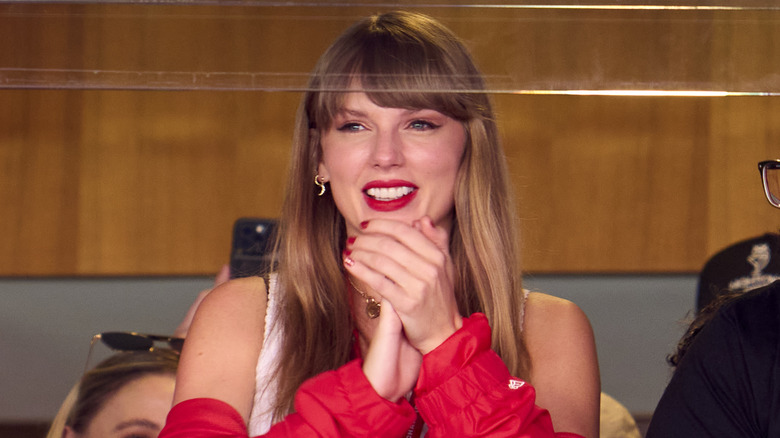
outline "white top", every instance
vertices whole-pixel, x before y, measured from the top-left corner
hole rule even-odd
[[[272,406],[276,392],[276,382],[271,381],[276,359],[278,358],[281,350],[281,336],[280,331],[276,326],[279,312],[278,289],[275,275],[270,275],[269,280],[268,302],[265,320],[264,339],[256,369],[256,388],[253,405],[248,426],[249,436],[257,436],[267,433],[272,424],[273,413]]]

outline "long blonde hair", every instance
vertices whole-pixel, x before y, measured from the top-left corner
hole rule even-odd
[[[500,145],[490,102],[483,79],[465,47],[451,31],[428,16],[400,11],[372,16],[355,24],[337,39],[318,61],[298,111],[291,163],[275,255],[279,263],[278,278],[282,309],[279,321],[284,338],[281,355],[276,371],[278,387],[274,417],[279,419],[292,410],[294,394],[303,381],[322,372],[340,367],[349,360],[353,338],[353,324],[340,257],[346,238],[344,219],[338,211],[329,192],[318,198],[312,181],[321,155],[319,138],[341,106],[346,91],[357,82],[378,106],[436,110],[464,123],[468,139],[456,181],[451,252],[458,276],[455,289],[460,312],[465,316],[479,311],[486,314],[493,330],[492,346],[515,376],[528,378],[531,363],[522,337],[523,298],[515,211],[504,153]]]

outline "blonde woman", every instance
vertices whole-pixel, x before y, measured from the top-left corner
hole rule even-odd
[[[97,365],[86,373],[67,395],[47,434],[47,438],[124,438],[128,437],[147,438],[156,438],[165,423],[165,418],[172,400],[179,354],[172,350],[159,348],[149,351],[125,351],[114,354]]]
[[[162,436],[419,436],[598,436],[600,383],[592,330],[583,312],[570,302],[522,289],[515,210],[503,152],[483,79],[463,44],[447,28],[429,17],[404,11],[372,16],[353,25],[320,57],[299,110],[286,193],[275,256],[279,266],[267,285],[261,278],[234,280],[213,290],[199,307],[184,348],[172,412]]]

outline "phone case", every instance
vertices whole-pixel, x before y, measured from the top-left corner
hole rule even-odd
[[[273,248],[275,231],[277,226],[277,219],[263,218],[241,217],[234,222],[230,263],[230,278],[264,275],[271,271],[271,252]]]

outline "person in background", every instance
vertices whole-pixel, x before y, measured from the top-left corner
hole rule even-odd
[[[769,232],[762,235],[741,241],[728,246],[711,257],[704,266],[699,276],[696,308],[699,313],[721,295],[749,291],[769,284],[780,279],[780,232]]]
[[[692,437],[780,437],[780,281],[775,281],[767,286],[745,292],[739,290],[719,296],[699,313],[689,327],[669,361],[676,369],[657,406],[647,432],[647,438]],[[780,160],[770,160],[758,164],[767,200],[776,208],[780,208]]]
[[[116,429],[124,437],[156,437],[163,424],[172,400],[172,390],[180,351],[167,349],[143,349],[136,351],[122,351],[121,346],[113,346],[120,352],[104,361],[88,372],[71,388],[50,425],[46,438],[64,438],[98,436],[114,436],[104,430],[102,425],[111,423],[109,412],[117,413],[124,412],[128,415],[142,412],[138,409],[146,406],[150,407],[145,416],[140,416],[141,421],[135,424],[125,423],[134,427]],[[212,289],[207,289],[200,292],[175,330],[172,339],[185,338],[197,307]],[[227,281],[230,273],[229,266],[225,263],[215,276],[214,287]],[[89,427],[99,410],[103,412],[97,419],[94,427]],[[139,403],[139,400],[149,400],[149,404]],[[108,408],[102,411],[104,403]],[[95,430],[103,431],[96,435]]]
[[[125,351],[114,354],[87,372],[73,388],[63,403],[50,428],[47,438],[157,438],[172,403],[179,353],[168,349],[154,349],[150,351]]]
[[[253,436],[388,437],[425,436],[557,437],[598,437],[600,385],[593,331],[585,314],[572,302],[522,289],[516,214],[504,155],[484,81],[462,42],[438,21],[421,14],[399,11],[372,16],[356,23],[332,44],[316,65],[298,112],[291,161],[274,258],[277,267],[267,286],[261,277],[234,279],[216,288],[201,302],[186,338],[173,405],[161,437]]]

